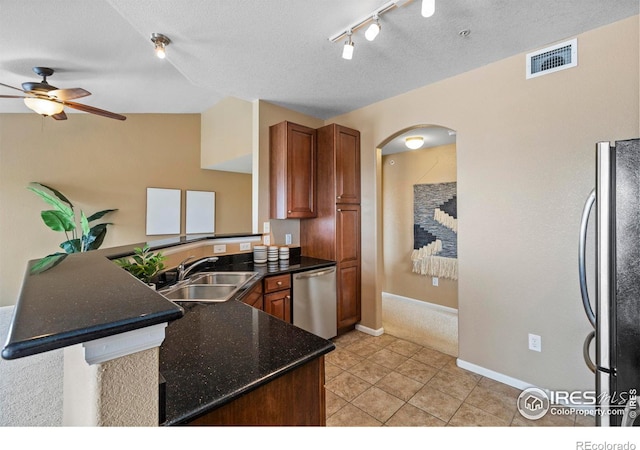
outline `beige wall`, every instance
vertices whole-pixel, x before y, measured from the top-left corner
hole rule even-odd
[[[414,220],[413,201],[413,185],[420,184],[442,183],[456,181],[456,144],[448,145],[382,156],[383,265],[384,281],[383,290],[389,293],[453,308],[458,308],[458,290],[457,281],[440,277],[438,287],[432,286],[432,277],[413,273],[412,268],[411,255],[413,247],[413,230]]]
[[[132,114],[123,122],[86,114],[71,114],[66,122],[57,122],[32,114],[1,114],[0,119],[0,305],[10,305],[16,302],[27,261],[55,252],[64,235],[50,230],[42,223],[39,214],[49,206],[25,188],[30,181],[38,181],[57,188],[79,207],[89,213],[108,208],[118,208],[117,212],[104,217],[112,222],[102,248],[162,238],[145,236],[146,187],[159,187],[216,191],[216,232],[223,233],[251,231],[251,175],[212,171],[200,169],[200,114],[170,115]]]
[[[594,148],[597,141],[639,137],[638,16],[578,35],[579,66],[526,81],[524,53],[329,120],[358,129],[362,132],[363,242],[363,314],[363,325],[376,329],[381,326],[381,284],[383,264],[381,246],[380,152],[376,149],[387,137],[408,126],[424,123],[443,125],[457,130],[459,242],[459,359],[519,380],[552,389],[593,389],[593,378],[582,358],[582,343],[590,328],[581,306],[576,266],[579,222],[583,203],[594,184]],[[527,350],[527,332],[542,335],[542,353]]]
[[[253,148],[253,122],[252,118],[253,112],[253,107],[252,103],[232,97],[228,97],[221,100],[215,105],[201,114],[201,168],[216,169],[220,167],[232,167],[235,161],[251,160]]]

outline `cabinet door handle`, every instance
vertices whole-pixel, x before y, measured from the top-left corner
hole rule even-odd
[[[337,199],[341,199],[341,196],[337,196]]]
[[[277,281],[277,283],[275,283],[279,286],[280,286],[282,285],[282,281]]]
[[[339,208],[338,207],[337,211],[340,212],[343,210]]]
[[[292,296],[288,295],[284,297],[286,298],[285,299],[289,300],[292,298],[290,297]]]
[[[290,214],[293,212],[290,210],[288,210],[287,213]]]

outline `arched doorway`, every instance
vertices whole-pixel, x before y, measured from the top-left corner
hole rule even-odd
[[[381,195],[383,280],[382,285],[382,321],[385,332],[455,356],[458,350],[457,331],[458,300],[457,277],[457,196],[456,133],[452,129],[435,125],[417,125],[400,130],[382,142],[378,147],[381,151],[380,168],[382,182]],[[408,148],[410,141],[419,141],[415,149]]]

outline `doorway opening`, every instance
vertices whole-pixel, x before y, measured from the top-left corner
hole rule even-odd
[[[457,187],[456,132],[449,128],[436,125],[416,125],[398,131],[380,144],[381,203],[382,219],[381,230],[383,271],[382,292],[382,324],[385,331],[395,336],[456,356],[458,351],[457,216]]]

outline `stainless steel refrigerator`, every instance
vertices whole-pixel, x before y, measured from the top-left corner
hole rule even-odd
[[[594,328],[585,341],[583,351],[587,365],[595,373],[596,425],[601,426],[625,426],[640,425],[636,417],[640,413],[635,396],[640,386],[640,138],[614,142],[599,142],[596,146],[596,184],[584,207],[580,232],[579,259],[579,275],[583,306],[590,322]],[[590,214],[595,220],[595,277],[587,273],[587,258],[593,238],[589,238],[588,223]],[[595,349],[595,361],[590,357]],[[591,341],[596,347],[590,351]],[[594,285],[594,292],[588,292]]]

